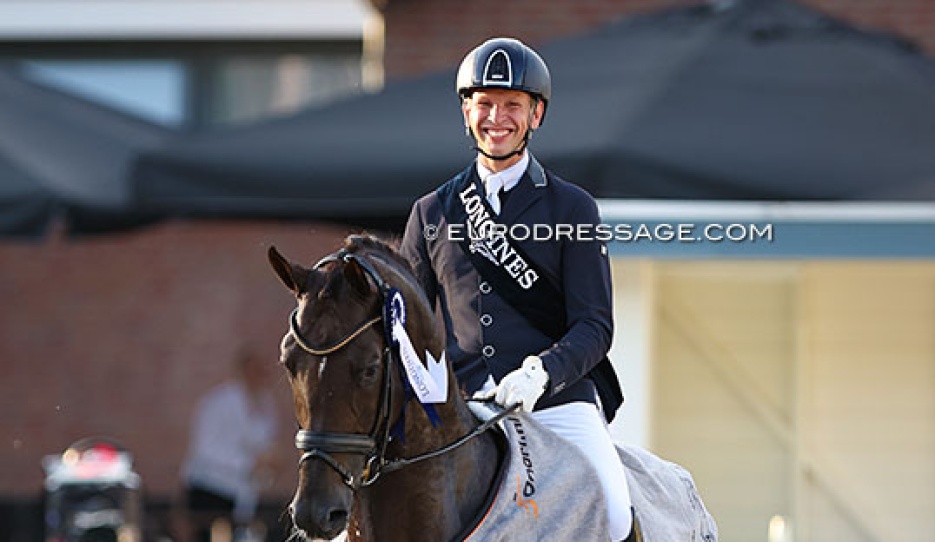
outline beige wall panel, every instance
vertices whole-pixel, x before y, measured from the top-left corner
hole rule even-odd
[[[791,357],[795,351],[793,332],[794,300],[794,267],[754,266],[739,273],[735,264],[662,264],[657,279],[657,317],[654,372],[654,447],[662,454],[686,465],[694,473],[704,498],[719,523],[722,542],[765,540],[769,519],[776,514],[789,515],[793,484],[790,436],[791,396],[794,379]]]
[[[914,263],[837,263],[809,265],[805,280],[807,295],[809,386],[805,407],[810,414],[805,438],[815,455],[827,459],[827,471],[851,493],[856,513],[865,518],[877,537],[885,536],[887,540],[930,541],[935,530],[935,265]],[[823,517],[811,519],[816,533],[824,530]]]
[[[935,528],[935,264],[915,262],[848,262],[670,262],[655,264],[655,301],[652,373],[652,444],[659,453],[686,465],[696,476],[706,501],[716,515],[724,542],[766,540],[768,519],[777,513],[790,519],[796,530],[795,542],[890,540],[912,542],[930,540]]]
[[[808,530],[808,536],[796,540],[819,542],[823,541],[834,542],[838,541],[845,542],[879,542],[886,539],[875,539],[870,535],[859,525],[849,519],[846,511],[833,499],[821,494],[814,494],[810,500],[805,521],[809,521]]]

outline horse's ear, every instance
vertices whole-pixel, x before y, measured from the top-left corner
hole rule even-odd
[[[355,259],[350,259],[344,267],[344,277],[353,290],[365,297],[373,291],[371,285],[367,272]]]
[[[302,288],[307,282],[309,270],[298,265],[292,263],[279,253],[275,246],[270,246],[268,253],[268,259],[272,267],[284,285],[296,295],[300,293]]]

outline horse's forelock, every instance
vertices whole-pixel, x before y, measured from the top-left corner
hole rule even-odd
[[[346,242],[345,249],[353,246],[356,253],[369,258],[371,262],[391,272],[396,276],[388,276],[384,274],[383,279],[404,293],[410,310],[415,308],[413,304],[418,304],[424,316],[424,325],[416,333],[429,344],[433,344],[438,338],[435,331],[434,312],[423,291],[408,261],[391,246],[386,242],[372,236],[350,236]],[[444,347],[442,343],[434,348]]]
[[[316,297],[320,300],[336,299],[340,298],[341,292],[345,290],[345,284],[343,278],[343,272],[340,265],[332,265],[331,268],[323,272],[321,285],[318,289]]]
[[[362,254],[375,254],[391,261],[412,275],[412,270],[409,263],[389,242],[372,235],[361,234],[348,236],[345,240],[344,248],[347,252]]]
[[[342,250],[365,258],[373,264],[387,283],[403,291],[409,303],[419,303],[430,320],[433,312],[415,276],[409,263],[390,243],[372,235],[351,235],[346,238]],[[317,278],[310,281],[315,289],[308,291],[309,301],[316,306],[314,313],[321,314],[338,314],[344,311],[349,298],[366,304],[372,297],[368,295],[363,296],[347,284],[344,271],[346,265],[353,265],[337,259],[318,268]],[[378,293],[374,290],[374,300]]]

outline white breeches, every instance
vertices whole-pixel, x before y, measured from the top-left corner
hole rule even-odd
[[[562,437],[578,446],[597,471],[602,484],[606,500],[610,534],[612,541],[622,541],[629,535],[632,525],[631,502],[625,471],[617,452],[604,418],[595,405],[582,402],[574,402],[532,412],[532,417]]]

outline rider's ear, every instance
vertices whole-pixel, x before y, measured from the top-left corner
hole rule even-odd
[[[352,290],[364,297],[373,292],[371,281],[369,279],[366,270],[358,263],[356,259],[351,259],[345,264],[343,272],[346,280]]]
[[[311,271],[301,266],[292,263],[279,253],[275,246],[270,246],[268,253],[268,258],[269,262],[283,284],[296,295],[300,293],[303,286],[307,284],[308,276]]]

